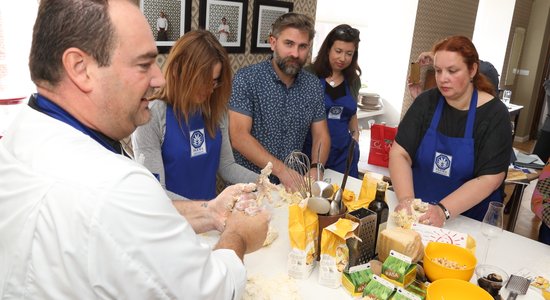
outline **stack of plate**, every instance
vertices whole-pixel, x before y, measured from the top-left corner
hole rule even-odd
[[[374,93],[363,93],[359,95],[358,107],[362,110],[369,111],[374,111],[381,110],[383,107],[382,103],[378,94]]]

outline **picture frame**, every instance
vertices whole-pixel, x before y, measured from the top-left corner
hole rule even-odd
[[[249,0],[200,0],[199,11],[199,27],[207,30],[213,33],[224,47],[228,53],[244,53],[245,47],[248,1]]]
[[[166,53],[175,43],[179,38],[191,29],[191,8],[192,0],[140,0],[140,9],[145,16],[150,26],[158,48],[160,53]],[[164,38],[161,35],[160,30],[157,30],[157,21],[160,17],[161,12],[163,12],[167,21],[167,27]]]
[[[271,46],[269,42],[269,38],[271,33],[271,27],[273,23],[279,16],[292,11],[294,4],[291,2],[268,0],[256,0],[254,4],[252,35],[251,40],[251,53],[266,53],[271,52]]]

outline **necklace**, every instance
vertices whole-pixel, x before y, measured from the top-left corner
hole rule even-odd
[[[335,82],[333,78],[331,77],[333,76],[329,77],[329,84],[332,88],[333,87],[335,86]]]
[[[332,88],[333,87],[337,84],[336,83],[333,77],[334,74],[332,75],[329,77],[328,76],[329,84]]]

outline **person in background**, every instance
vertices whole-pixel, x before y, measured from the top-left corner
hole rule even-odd
[[[480,60],[479,71],[479,72],[487,77],[492,84],[494,88],[495,91],[494,96],[499,97],[499,74],[495,67],[494,67],[492,63],[488,62],[489,61]]]
[[[222,43],[228,42],[227,41],[230,31],[229,30],[229,26],[225,17],[222,17],[221,22],[221,23],[218,28],[219,41]]]
[[[265,166],[270,160],[273,164],[273,173],[284,186],[290,189],[295,189],[290,169],[284,166],[284,158],[293,151],[302,149],[307,133],[311,130],[314,150],[322,146],[321,157],[317,157],[317,151],[312,151],[311,155],[314,169],[311,173],[315,177],[317,165],[326,163],[330,147],[330,139],[323,102],[323,92],[319,79],[309,72],[303,70],[315,32],[312,20],[304,15],[291,12],[280,16],[273,24],[270,39],[273,56],[263,62],[240,69],[235,75],[229,109],[230,126],[229,130],[236,160],[240,164],[256,172]]]
[[[494,96],[499,97],[499,74],[495,67],[491,63],[487,61],[479,60],[479,73],[487,78],[492,85],[494,90],[491,94]],[[422,88],[420,84],[409,84],[409,90],[413,98],[415,98],[423,91],[432,87],[431,83],[435,81],[431,78],[425,78],[425,82],[429,85]],[[433,65],[433,58],[434,54],[431,52],[423,52],[419,55],[418,62],[421,67],[427,66],[432,67]],[[428,73],[426,73],[426,77],[429,77]]]
[[[323,42],[313,64],[305,68],[314,72],[319,78],[324,90],[324,102],[331,142],[331,148],[325,167],[341,172],[345,171],[350,144],[352,140],[359,142],[359,129],[357,115],[357,100],[361,86],[360,76],[361,72],[358,62],[359,31],[346,24],[336,26],[331,30]],[[358,178],[359,147],[355,147],[349,175]],[[304,153],[311,153],[311,135],[307,136],[304,148]]]
[[[541,224],[539,230],[538,241],[546,244],[550,246],[550,159],[546,165],[541,172],[539,178],[531,199],[531,209],[534,214],[541,220]]]
[[[244,255],[260,248],[265,240],[269,215],[264,211],[251,217],[238,210],[228,213],[226,206],[232,206],[234,197],[250,197],[245,185],[231,186],[212,202],[171,201],[151,172],[122,153],[119,141],[150,119],[147,96],[152,89],[163,86],[165,82],[155,60],[157,52],[153,35],[145,18],[136,4],[127,0],[42,0],[39,5],[30,53],[29,64],[31,77],[38,91],[22,109],[0,142],[0,228],[1,243],[0,252],[0,298],[5,299],[238,299],[246,284],[246,271],[242,261]],[[223,231],[213,249],[199,242],[196,234],[217,228]]]
[[[482,221],[490,201],[503,201],[503,184],[509,164],[512,144],[510,120],[506,106],[493,93],[494,89],[485,76],[480,76],[478,55],[474,45],[469,38],[462,36],[451,36],[435,44],[432,53],[437,87],[424,92],[416,98],[399,125],[396,138],[391,148],[389,166],[391,178],[399,203],[395,210],[408,209],[412,199],[418,198],[431,204],[427,212],[419,221],[428,224],[441,227],[448,218],[461,214]]]
[[[172,48],[165,63],[164,74],[166,85],[158,89],[151,99],[156,99],[149,104],[152,117],[151,121],[137,128],[132,137],[133,148],[136,159],[146,166],[158,178],[172,200],[181,199],[213,199],[216,194],[216,173],[225,181],[231,183],[243,183],[254,182],[258,178],[257,174],[235,163],[228,135],[227,122],[227,105],[231,90],[231,81],[232,73],[227,53],[212,33],[205,30],[196,30],[187,33],[178,40]]]
[[[547,161],[550,157],[550,79],[546,79],[543,84],[545,91],[546,115],[543,124],[541,128],[534,147],[532,153],[538,155],[542,161]]]
[[[159,19],[158,17],[156,25],[157,29],[157,41],[167,41],[168,39],[167,33],[168,27],[168,22],[166,18],[165,14],[162,10],[160,13]]]

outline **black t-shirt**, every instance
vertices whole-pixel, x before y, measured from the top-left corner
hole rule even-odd
[[[346,95],[345,82],[343,82],[337,86],[333,87],[329,84],[328,83],[326,84],[325,93],[333,100],[335,100],[342,97]]]
[[[507,171],[510,161],[512,146],[511,120],[506,106],[497,98],[493,99],[481,106],[477,107],[473,133],[474,143],[474,178],[483,175],[496,174]],[[436,87],[420,94],[412,104],[399,125],[395,141],[408,152],[414,164],[417,150],[430,124],[441,94]],[[438,127],[439,132],[450,137],[463,137],[465,129],[468,111],[457,110],[445,102]]]

